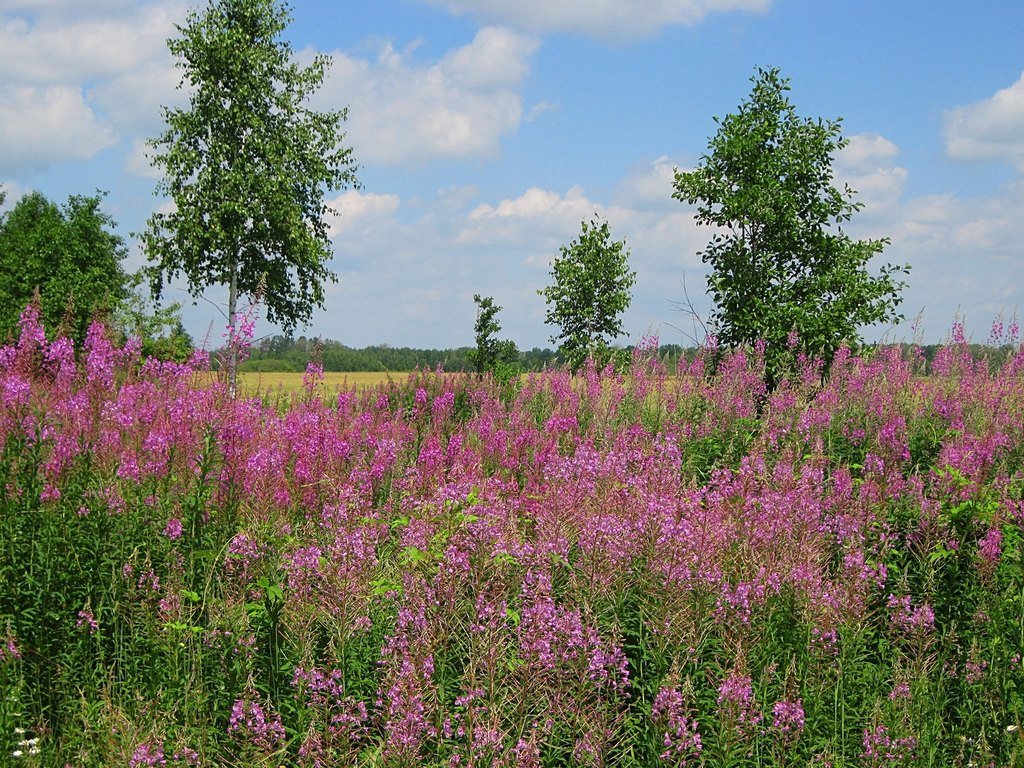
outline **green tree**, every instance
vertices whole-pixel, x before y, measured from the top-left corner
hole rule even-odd
[[[855,193],[847,184],[840,190],[834,186],[832,164],[835,153],[849,143],[841,134],[841,120],[801,119],[787,98],[789,83],[775,68],[757,71],[750,96],[737,113],[715,120],[719,127],[698,167],[688,172],[676,171],[673,197],[697,206],[697,222],[719,228],[701,255],[710,268],[708,292],[714,301],[711,323],[720,342],[730,346],[765,342],[768,386],[775,386],[794,347],[829,363],[841,343],[857,344],[861,326],[903,319],[897,311],[905,284],[896,276],[909,273],[909,266],[882,265],[877,276],[870,274],[868,264],[888,243],[887,239],[852,240],[841,228],[863,204],[851,201]]]
[[[123,337],[136,337],[142,342],[141,352],[144,356],[184,363],[191,355],[194,349],[193,339],[184,326],[181,316],[181,306],[178,301],[162,307],[153,300],[151,294],[143,289],[145,277],[141,271],[129,276],[127,282],[128,289],[126,297],[115,316],[114,324]]]
[[[62,331],[79,343],[83,342],[89,325],[95,314],[115,312],[127,296],[126,278],[121,263],[126,254],[125,241],[114,231],[115,221],[100,210],[101,193],[91,196],[70,196],[62,207],[50,201],[39,192],[25,194],[10,210],[0,215],[0,334],[7,335],[15,331],[20,314],[38,290],[42,321],[52,335],[63,324]]]
[[[168,45],[184,73],[180,86],[190,88],[189,109],[164,109],[167,130],[148,144],[157,151],[152,162],[163,170],[164,178],[156,192],[169,196],[176,210],[152,215],[144,238],[155,296],[159,296],[166,281],[183,274],[193,297],[213,283],[228,287],[227,323],[234,337],[240,295],[261,297],[269,320],[290,332],[297,323],[309,322],[314,307],[324,307],[324,281],[337,279],[326,265],[332,253],[325,216],[333,212],[324,203],[325,191],[358,185],[352,150],[342,145],[346,110],[322,112],[309,110],[307,99],[321,87],[330,58],[317,55],[309,66],[299,67],[282,35],[291,21],[289,7],[275,0],[212,0],[202,12],[193,12]],[[232,388],[237,358],[234,347],[228,361]]]
[[[628,263],[629,252],[625,248],[625,241],[612,241],[608,221],[599,221],[596,216],[590,224],[583,220],[581,235],[568,246],[562,246],[552,266],[552,284],[539,292],[547,303],[546,323],[560,328],[560,333],[550,338],[552,342],[560,345],[560,354],[574,372],[583,366],[589,356],[602,357],[607,354],[609,341],[623,334],[620,314],[628,308],[631,300],[630,290],[635,283],[636,273],[629,270]]]
[[[478,308],[474,329],[475,333],[476,348],[468,351],[467,356],[477,373],[491,372],[500,379],[505,380],[513,377],[517,372],[518,349],[513,341],[496,339],[502,327],[495,317],[502,308],[494,304],[493,297],[482,297],[477,293],[473,298]]]

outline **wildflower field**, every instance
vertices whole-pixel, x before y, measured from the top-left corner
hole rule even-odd
[[[1024,352],[1019,348],[995,371],[952,342],[925,372],[921,359],[892,349],[865,360],[841,351],[826,382],[807,360],[774,393],[764,393],[758,352],[705,355],[666,372],[652,349],[638,350],[629,373],[553,371],[500,385],[489,379],[424,373],[372,388],[327,392],[314,368],[291,401],[236,397],[189,366],[141,360],[133,344],[117,349],[95,324],[80,356],[64,338],[48,343],[31,308],[22,317],[20,340],[0,352],[0,764],[32,766],[959,766],[1024,766],[1024,562]]]

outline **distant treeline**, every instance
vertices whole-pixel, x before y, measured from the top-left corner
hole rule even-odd
[[[360,348],[349,347],[337,341],[304,337],[290,338],[280,334],[261,339],[252,346],[249,358],[241,366],[241,370],[271,372],[304,371],[310,360],[319,359],[325,371],[340,372],[373,371],[405,371],[440,368],[449,372],[473,371],[473,366],[467,355],[471,347],[448,349],[422,349],[406,347],[394,347],[384,344]],[[518,361],[522,370],[528,372],[558,366],[561,362],[556,350],[536,348],[520,351]],[[692,360],[699,348],[670,344],[659,346],[658,357],[669,370],[674,370],[681,356]],[[987,359],[992,368],[999,367],[1011,349],[1009,345],[998,347],[971,343],[968,350],[975,359]],[[936,353],[943,345],[931,344],[919,347],[925,361],[930,366]],[[910,345],[899,344],[903,355],[910,355]],[[633,351],[628,345],[621,351],[627,355]]]
[[[275,334],[252,345],[249,358],[241,365],[241,370],[271,372],[288,371],[303,371],[311,360],[318,359],[325,371],[342,372],[373,371],[409,371],[417,369],[441,369],[451,372],[470,371],[474,369],[467,354],[473,348],[465,347],[450,349],[421,349],[406,347],[394,347],[384,344],[356,349],[333,340],[310,339],[306,337],[290,338]],[[519,352],[519,364],[524,371],[538,371],[558,364],[557,353],[549,349],[535,349]]]

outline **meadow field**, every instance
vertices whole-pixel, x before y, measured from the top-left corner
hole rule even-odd
[[[1009,357],[996,371],[956,339],[938,353],[926,377],[920,357],[894,349],[866,359],[841,351],[824,383],[815,363],[799,359],[790,378],[766,393],[758,350],[705,354],[666,371],[652,345],[636,350],[630,372],[552,370],[501,385],[488,378],[419,373],[341,387],[312,368],[284,404],[269,373],[231,398],[224,383],[190,366],[141,359],[135,347],[119,348],[95,325],[80,356],[66,339],[47,340],[31,309],[22,317],[20,341],[0,350],[0,764],[22,766],[634,766],[999,767],[1024,765],[1024,353],[1014,332]]]
[[[302,391],[304,383],[304,374],[293,372],[244,372],[239,374],[239,385],[244,395],[272,397],[279,394],[291,395]],[[341,389],[358,389],[373,388],[392,383],[404,382],[409,376],[409,372],[379,372],[358,371],[354,372],[324,372],[319,383],[319,391],[326,393],[333,393]]]

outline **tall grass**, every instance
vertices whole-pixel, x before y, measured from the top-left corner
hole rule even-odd
[[[552,371],[503,386],[473,377],[425,374],[324,399],[316,370],[289,404],[228,396],[225,387],[184,366],[141,360],[135,347],[116,348],[96,325],[78,356],[66,340],[47,341],[31,308],[23,316],[19,341],[0,352],[0,762],[20,765],[585,766],[1004,766],[1024,764],[1024,562],[1024,353],[991,372],[954,343],[941,352],[931,377],[894,352],[871,360],[840,354],[826,383],[807,360],[775,393],[764,393],[757,353],[698,359],[666,372],[651,352],[638,351],[630,373]]]

